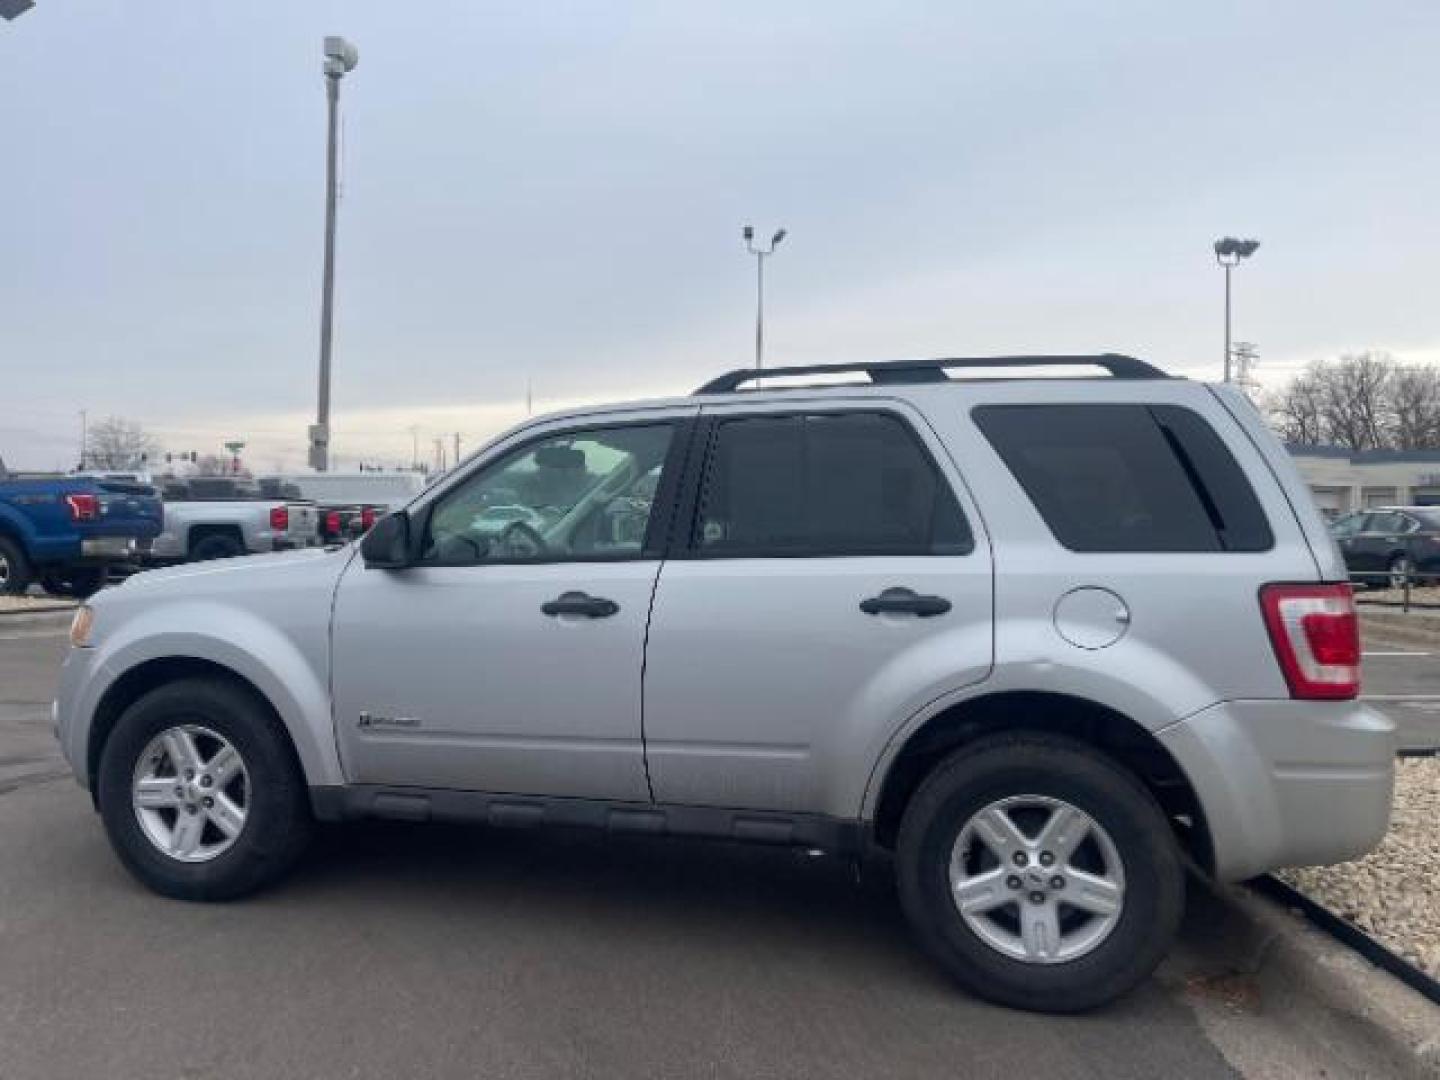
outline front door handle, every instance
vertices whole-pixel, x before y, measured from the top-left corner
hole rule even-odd
[[[889,614],[913,614],[919,617],[932,617],[941,615],[951,610],[951,602],[943,597],[931,595],[921,595],[908,588],[892,587],[884,590],[878,595],[861,601],[859,605],[861,611],[870,615]]]
[[[619,606],[614,600],[598,597],[592,597],[582,591],[567,591],[555,599],[541,604],[541,612],[548,616],[572,615],[593,618],[603,618],[615,615],[619,610]]]

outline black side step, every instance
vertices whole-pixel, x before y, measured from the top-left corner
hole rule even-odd
[[[573,798],[524,796],[454,790],[359,785],[344,787],[319,787],[309,790],[317,818],[329,821],[367,819],[478,824],[508,828],[558,827],[596,829],[615,834],[703,837],[753,843],[816,848],[837,854],[853,854],[862,850],[864,830],[860,822],[821,815],[776,813],[711,807],[621,802]]]

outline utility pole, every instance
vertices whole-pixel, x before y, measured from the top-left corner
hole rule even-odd
[[[757,297],[755,347],[755,366],[757,370],[763,369],[764,303],[764,259],[773,254],[777,246],[785,239],[787,232],[783,227],[772,236],[768,247],[757,247],[754,242],[754,228],[747,225],[742,230],[742,236],[748,252],[756,257],[757,275]]]
[[[330,36],[324,42],[327,107],[326,206],[320,340],[319,382],[316,423],[310,428],[309,464],[319,472],[329,471],[329,455],[334,266],[337,192],[337,134],[340,79],[357,65],[358,55],[355,47],[340,37]]]
[[[79,463],[79,468],[82,472],[86,467],[86,463],[88,442],[88,417],[87,410],[81,409],[79,413],[81,421],[81,429]]]
[[[1254,376],[1254,370],[1258,365],[1258,350],[1255,344],[1248,342],[1235,342],[1231,348],[1234,362],[1234,383],[1253,399],[1253,393],[1259,389],[1258,381]]]
[[[420,465],[418,446],[418,439],[419,425],[411,425],[408,430],[412,437],[412,455],[411,466],[412,470],[418,469]]]
[[[457,465],[461,457],[461,444],[462,440],[461,433],[457,431],[453,435],[453,445],[454,449],[453,460]]]

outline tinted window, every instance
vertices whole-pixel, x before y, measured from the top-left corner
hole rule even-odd
[[[975,421],[1013,473],[1058,540],[1072,550],[1094,552],[1187,552],[1268,550],[1274,539],[1248,479],[1212,428],[1199,415],[1180,407],[1118,404],[980,406],[974,410]]]
[[[422,556],[427,561],[451,566],[489,562],[605,560],[643,557],[658,483],[675,432],[672,424],[653,424],[572,431],[543,438],[518,448],[481,468],[440,500],[429,519]]]
[[[1418,521],[1421,529],[1426,530],[1440,530],[1440,511],[1418,511],[1413,514]]]
[[[973,548],[969,531],[953,494],[915,435],[897,418],[876,412],[823,415],[752,417],[718,422],[697,515],[693,545],[698,554],[714,556],[916,554],[964,554]]]
[[[1330,528],[1332,535],[1339,537],[1346,537],[1351,536],[1359,532],[1365,520],[1365,514],[1352,513],[1332,522]]]
[[[1406,520],[1401,514],[1390,512],[1371,513],[1366,527],[1364,531],[1372,533],[1381,533],[1392,534],[1404,531],[1406,526]]]

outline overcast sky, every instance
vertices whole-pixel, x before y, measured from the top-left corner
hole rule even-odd
[[[714,373],[752,362],[755,272],[738,239],[742,223],[791,234],[767,268],[768,360],[774,364],[1020,351],[1128,351],[1195,378],[1219,376],[1222,280],[1208,245],[1222,233],[1259,236],[1264,246],[1236,275],[1236,338],[1255,342],[1272,381],[1315,358],[1378,347],[1413,361],[1440,361],[1440,3],[1416,2],[1120,3],[538,3],[245,0],[40,0],[0,33],[0,454],[13,465],[50,468],[74,463],[80,409],[141,420],[172,450],[216,451],[223,438],[248,438],[256,468],[301,464],[315,402],[324,164],[323,34],[343,33],[359,46],[360,67],[343,82],[344,163],[339,235],[334,404],[338,461],[409,459],[413,424],[423,440],[459,429],[470,446],[523,416],[527,378],[538,406],[686,392]]]

